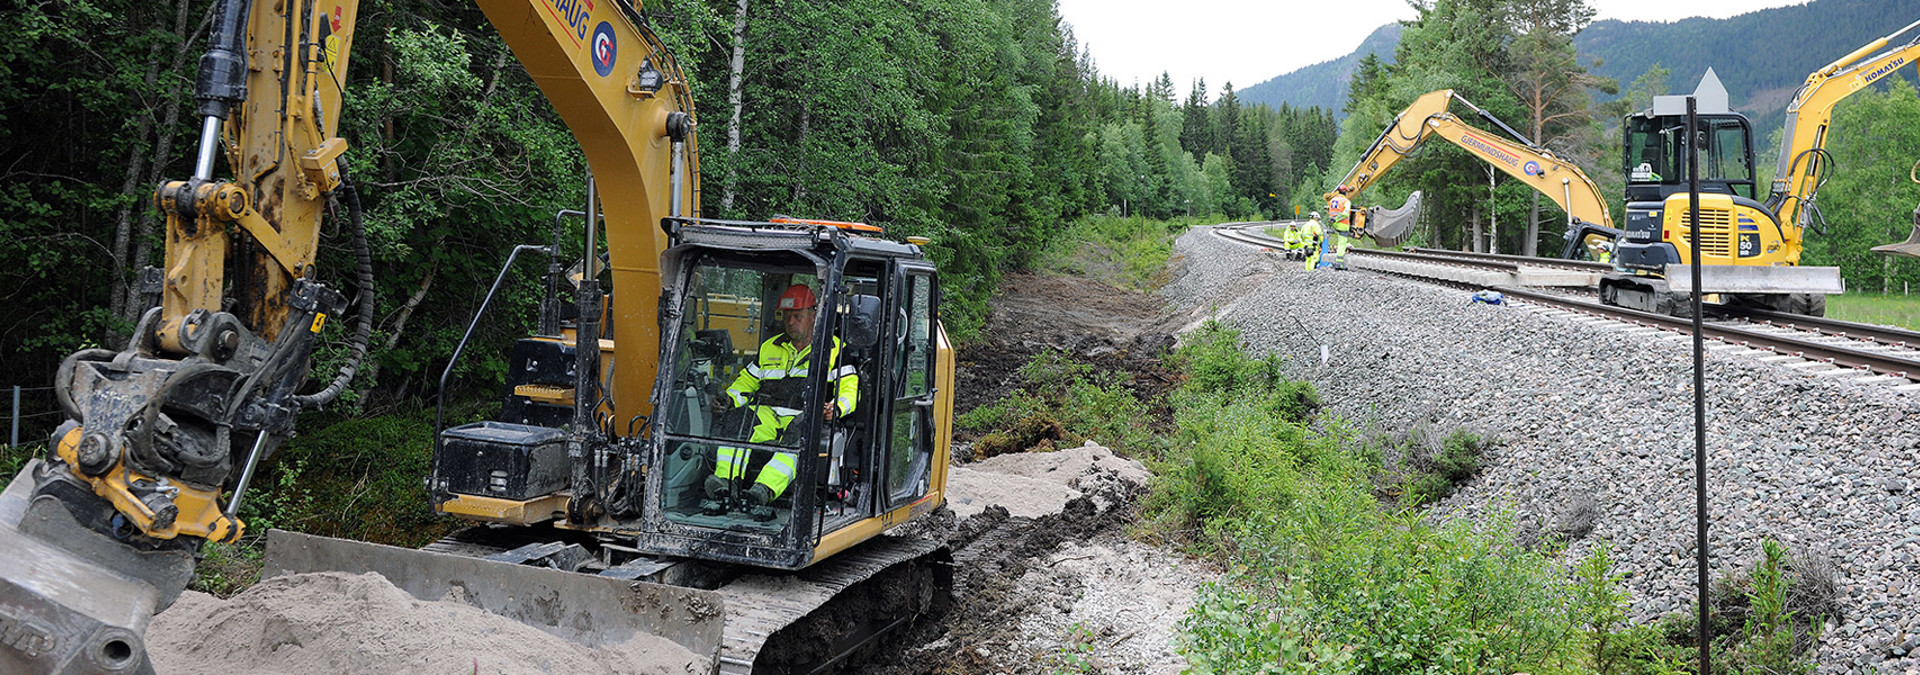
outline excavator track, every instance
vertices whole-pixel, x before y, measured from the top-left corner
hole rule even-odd
[[[723,597],[726,617],[718,673],[729,674],[827,672],[871,641],[922,616],[943,613],[951,597],[952,567],[948,551],[939,541],[883,536],[808,568],[790,574],[755,574],[744,576],[719,589]]]

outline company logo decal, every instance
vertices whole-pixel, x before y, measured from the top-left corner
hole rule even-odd
[[[602,21],[594,28],[591,46],[591,54],[594,67],[597,74],[603,77],[609,76],[613,70],[618,47],[612,26],[609,22]]]
[[[1473,134],[1465,134],[1463,138],[1463,144],[1480,151],[1510,166],[1519,166],[1519,157],[1495,146]]]
[[[1523,168],[1524,173],[1529,176],[1538,176],[1544,173],[1539,164],[1534,161],[1527,161]]]
[[[566,26],[565,34],[572,39],[577,48],[587,35],[587,23],[594,9],[593,0],[547,0],[545,5],[557,20]]]

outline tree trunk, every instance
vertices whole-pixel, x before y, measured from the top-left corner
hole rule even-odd
[[[1536,191],[1532,196],[1526,237],[1522,246],[1522,255],[1530,257],[1537,256],[1537,243],[1539,232],[1540,194]]]
[[[731,211],[736,194],[738,157],[741,142],[740,137],[743,106],[742,98],[746,23],[748,0],[737,0],[735,21],[732,36],[733,40],[728,87],[728,99],[731,115],[728,126],[728,167],[720,206],[722,217],[731,217]]]
[[[1471,237],[1465,249],[1476,253],[1484,252],[1483,234],[1481,224],[1481,208],[1478,204],[1472,208],[1470,221]]]
[[[141,114],[136,132],[128,147],[124,180],[119,193],[127,199],[117,212],[111,253],[113,274],[110,295],[110,314],[115,317],[129,317],[128,305],[134,302],[130,288],[131,282],[139,270],[128,270],[129,248],[132,233],[134,209],[147,206],[151,201],[141,198],[145,147],[153,130],[153,115]],[[148,65],[143,80],[143,90],[150,92],[155,91],[161,62],[159,57],[161,45],[157,40],[149,48],[146,58]],[[121,344],[126,338],[115,328],[110,328],[105,340],[107,344]]]
[[[181,97],[167,95],[164,117],[160,124],[148,169],[147,185],[157,187],[167,163],[181,111]],[[140,208],[140,217],[128,241],[129,260],[124,268],[137,274],[151,264],[153,248],[147,242],[152,238],[157,222],[157,209]],[[178,40],[168,72],[181,73],[193,42],[190,36],[190,2],[181,0],[177,6],[174,34]],[[140,288],[136,285],[129,284],[119,289],[121,318],[130,325],[135,324],[148,308],[141,303]],[[210,4],[205,12],[211,14],[213,8]],[[161,91],[156,81],[155,92]],[[141,204],[150,203],[140,199]]]
[[[1532,196],[1525,239],[1522,245],[1522,255],[1530,257],[1536,256],[1539,230],[1540,194],[1536,190]],[[1545,104],[1536,90],[1532,105],[1533,141],[1544,146],[1544,128]]]

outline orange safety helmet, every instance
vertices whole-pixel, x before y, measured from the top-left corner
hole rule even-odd
[[[814,308],[817,303],[816,297],[809,287],[803,284],[796,284],[787,289],[779,298],[777,305],[777,310],[797,310]]]

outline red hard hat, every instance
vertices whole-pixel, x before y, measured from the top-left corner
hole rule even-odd
[[[809,287],[803,284],[796,284],[788,289],[780,296],[777,306],[778,310],[795,310],[814,308],[817,302],[816,297]]]

